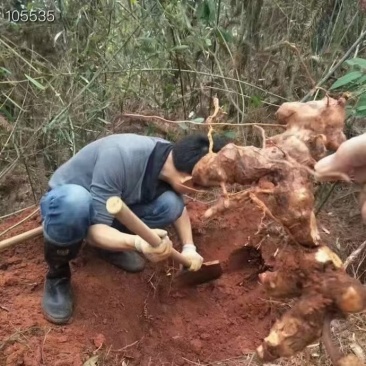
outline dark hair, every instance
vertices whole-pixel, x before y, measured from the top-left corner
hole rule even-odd
[[[206,134],[196,134],[190,135],[184,137],[178,141],[173,145],[172,154],[173,162],[175,167],[178,171],[183,172],[190,174],[192,173],[194,167],[199,160],[209,152],[209,142],[208,138]],[[230,139],[223,136],[213,136],[213,152],[217,152],[221,150],[224,146],[231,142]]]

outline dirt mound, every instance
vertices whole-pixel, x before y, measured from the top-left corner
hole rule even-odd
[[[263,263],[259,251],[250,247],[228,264],[229,255],[236,249],[249,243],[258,242],[257,232],[262,213],[250,204],[208,222],[202,222],[203,212],[207,207],[198,203],[190,203],[188,207],[192,220],[196,243],[205,260],[218,259],[224,263],[225,274],[215,282],[183,290],[174,289],[171,279],[172,268],[167,263],[156,266],[149,265],[142,274],[128,274],[100,260],[90,248],[84,247],[81,254],[72,264],[72,277],[76,300],[73,322],[66,326],[56,326],[44,320],[40,305],[46,268],[43,258],[42,238],[10,249],[0,254],[0,365],[32,365],[78,366],[95,353],[105,358],[104,365],[121,365],[121,360],[125,358],[129,365],[190,365],[194,362],[206,362],[235,357],[255,350],[267,334],[275,318],[263,289],[258,282],[258,275],[262,270]],[[39,225],[39,218],[35,218],[26,224],[11,231],[12,235]],[[16,217],[0,225],[0,232],[22,218]],[[267,237],[265,251],[276,251],[276,244]],[[30,212],[23,212],[23,218]]]

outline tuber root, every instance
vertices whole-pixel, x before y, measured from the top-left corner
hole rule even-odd
[[[343,313],[360,312],[366,308],[366,289],[355,279],[349,278],[345,272],[332,272],[314,275],[314,268],[309,268],[308,273],[301,272],[293,273],[288,273],[284,270],[277,272],[267,272],[260,275],[263,285],[270,295],[278,298],[285,297],[300,297],[291,310],[284,314],[281,320],[277,321],[262,344],[257,350],[258,356],[265,362],[274,360],[280,357],[290,357],[320,337],[323,322],[330,321],[325,318],[329,309],[335,309]],[[332,359],[335,352],[332,348],[329,352]],[[329,343],[329,337],[325,337],[324,344]]]
[[[257,182],[262,179],[262,186],[264,177],[274,188],[268,191],[263,201],[268,209],[278,221],[282,223],[285,228],[296,241],[308,246],[316,246],[319,242],[319,236],[315,221],[315,217],[313,212],[314,200],[311,183],[308,177],[308,171],[298,166],[296,162],[286,160],[286,155],[282,149],[273,146],[260,149],[253,147],[242,147],[232,144],[228,144],[218,153],[208,154],[197,163],[192,173],[194,183],[203,186],[218,186],[223,183],[228,184],[238,183],[243,185]],[[220,202],[218,207],[212,209],[204,215],[208,217],[222,210],[230,204]],[[240,196],[236,196],[235,201],[240,201]],[[248,198],[248,194],[244,193],[242,197]]]
[[[321,337],[325,320],[330,317],[345,317],[348,313],[360,312],[366,309],[366,291],[359,281],[348,276],[339,257],[322,243],[317,226],[314,210],[313,178],[315,174],[312,170],[316,162],[326,154],[328,150],[336,150],[346,140],[343,131],[345,119],[345,98],[335,99],[326,97],[321,100],[304,103],[296,102],[282,104],[276,114],[278,120],[287,127],[285,132],[266,139],[261,149],[251,146],[238,146],[230,143],[217,153],[210,152],[197,163],[192,173],[192,179],[195,184],[208,187],[221,186],[223,194],[216,204],[208,209],[205,214],[207,218],[238,206],[249,199],[271,220],[281,227],[288,237],[286,250],[281,251],[282,240],[275,255],[268,259],[271,263],[271,271],[260,274],[259,279],[269,296],[285,299],[296,299],[293,307],[278,320],[257,350],[257,357],[265,362],[275,360],[281,357],[290,357]],[[349,356],[343,357],[330,355],[336,365],[360,365]],[[232,184],[247,186],[240,192],[231,195],[225,188]]]
[[[287,129],[284,133],[268,138],[262,149],[251,146],[242,147],[232,144],[227,145],[217,153],[209,153],[196,164],[192,173],[192,179],[195,184],[208,187],[217,186],[226,187],[226,184],[258,185],[260,181],[268,181],[273,185],[272,194],[258,197],[275,219],[280,222],[295,242],[310,247],[314,247],[320,244],[320,238],[315,220],[313,187],[309,174],[309,169],[313,167],[316,161],[326,154],[327,149],[336,148],[344,141],[345,101],[344,97],[338,100],[327,97],[319,101],[313,101],[305,103],[297,102],[290,102],[282,104],[276,114],[279,121],[286,124]],[[231,203],[226,198],[217,205],[210,209],[204,216],[209,217],[230,207]],[[234,206],[240,203],[240,197],[236,197]],[[243,194],[242,199],[247,199],[249,195]]]
[[[288,273],[285,271],[279,271],[275,272],[266,272],[259,275],[260,281],[270,296],[278,298],[291,298],[300,296],[302,293],[302,286],[301,275],[297,273]]]
[[[288,128],[295,126],[303,130],[308,130],[325,135],[326,140],[325,147],[329,150],[337,150],[341,143],[346,140],[343,130],[344,123],[346,116],[345,107],[346,101],[343,97],[337,100],[329,97],[325,97],[321,100],[317,101],[312,101],[304,103],[300,102],[287,102],[282,104],[276,113],[276,116],[279,122],[286,124]]]
[[[269,334],[264,340],[261,346],[258,347],[257,352],[258,356],[265,362],[273,361],[281,357],[289,357],[304,349],[309,344],[317,340],[321,335],[321,331],[326,312],[326,308],[329,303],[320,295],[315,295],[311,297],[301,298],[280,320],[276,321]]]
[[[334,300],[336,307],[345,314],[350,313],[357,313],[366,309],[366,289],[357,279],[349,277],[344,271],[338,271],[336,272],[332,271],[327,273],[323,280],[322,287],[323,287],[322,291],[324,295]]]

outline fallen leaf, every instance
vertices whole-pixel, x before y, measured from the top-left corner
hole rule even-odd
[[[322,230],[329,235],[330,233],[330,231],[324,227],[322,226],[321,225]]]
[[[365,354],[361,346],[357,343],[355,339],[355,335],[353,333],[353,341],[350,345],[350,347],[354,354],[363,362],[365,362],[366,359]]]
[[[99,356],[97,355],[98,356],[94,356],[88,359],[83,365],[84,366],[98,366],[98,363],[97,363]]]
[[[336,248],[340,250],[342,246],[341,245],[339,238],[337,236],[336,241],[335,245],[336,247]]]

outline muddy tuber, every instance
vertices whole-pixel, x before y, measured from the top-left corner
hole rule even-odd
[[[322,333],[322,327],[325,317],[326,311],[329,301],[325,300],[321,295],[315,294],[314,296],[301,298],[281,319],[276,321],[269,334],[264,340],[261,346],[258,347],[257,352],[258,356],[263,360],[267,362],[276,360],[280,357],[289,357],[302,350],[308,345],[318,339]]]
[[[326,97],[321,100],[304,103],[299,102],[285,103],[281,105],[276,114],[279,122],[286,125],[286,132],[267,138],[262,148],[229,144],[217,153],[209,153],[197,163],[193,171],[193,182],[206,187],[221,186],[223,194],[218,202],[204,213],[207,218],[239,205],[245,200],[252,200],[265,215],[282,227],[292,245],[279,253],[270,261],[274,263],[271,270],[260,275],[260,280],[270,296],[285,299],[295,299],[295,305],[277,321],[257,351],[259,358],[265,362],[294,355],[322,336],[324,322],[328,315],[345,317],[348,313],[360,312],[366,308],[366,290],[357,280],[348,276],[339,257],[323,244],[318,231],[314,210],[313,178],[315,174],[312,169],[318,160],[325,156],[329,150],[335,151],[346,139],[343,131],[345,119],[345,98],[335,99]],[[228,193],[227,188],[231,183],[246,186],[241,192],[233,194]],[[341,355],[336,361],[340,366]]]
[[[312,101],[306,103],[298,102],[287,102],[282,104],[276,113],[277,119],[282,123],[287,125],[288,129],[297,128],[304,130],[309,130],[316,134],[323,134],[325,137],[325,147],[329,150],[337,150],[340,145],[346,140],[343,130],[346,114],[345,109],[346,101],[343,97],[337,100],[329,97],[324,97],[322,100]]]
[[[274,215],[290,233],[294,240],[308,246],[316,246],[319,242],[319,235],[315,223],[315,217],[313,212],[314,202],[311,182],[308,177],[308,171],[287,154],[281,146],[272,146],[261,149],[254,147],[241,147],[233,144],[229,144],[217,154],[209,154],[197,163],[193,171],[193,179],[196,184],[207,186],[221,185],[223,187],[227,184],[239,183],[243,185],[261,182],[257,193],[267,196],[264,200]],[[217,205],[206,212],[206,218],[226,209],[230,205],[240,204],[240,194],[233,200],[227,200],[226,190],[224,190],[224,199]],[[260,189],[260,186],[269,185],[273,189]]]
[[[224,194],[222,199],[205,213],[207,218],[232,206],[239,205],[241,198],[247,198],[248,192],[238,195],[231,201],[226,190],[226,185],[235,183],[243,185],[252,185],[253,194],[257,194],[276,219],[280,222],[295,241],[306,246],[313,247],[320,244],[320,239],[313,210],[314,206],[313,187],[309,171],[317,160],[324,156],[328,148],[338,148],[345,138],[343,131],[345,115],[345,100],[327,97],[319,101],[304,103],[297,102],[291,103],[284,103],[277,112],[277,117],[282,123],[286,123],[287,129],[284,133],[268,138],[263,148],[248,146],[243,147],[228,143],[219,153],[209,153],[197,163],[193,171],[193,182],[203,186],[221,186]],[[264,191],[259,188],[269,184],[271,188]]]

